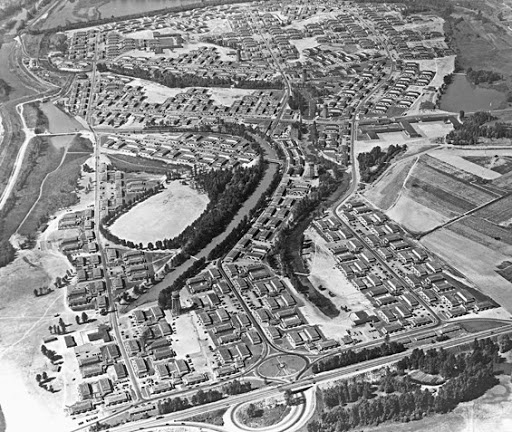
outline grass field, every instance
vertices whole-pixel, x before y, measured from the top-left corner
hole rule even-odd
[[[59,152],[51,143],[48,138],[35,137],[31,142],[24,161],[23,166],[17,181],[14,192],[4,208],[2,215],[2,228],[0,231],[1,239],[6,241],[16,231],[29,210],[38,198],[41,184],[46,175],[57,168],[62,158],[62,152]]]
[[[428,231],[447,222],[450,218],[444,215],[428,206],[424,205],[409,197],[407,193],[403,193],[398,200],[395,205],[386,212],[389,217],[399,223],[412,233],[420,233]]]
[[[499,224],[509,225],[511,221],[512,217],[512,196],[506,196],[498,201],[483,208],[475,213],[475,215],[485,219],[487,219],[496,223]]]
[[[403,188],[404,183],[414,163],[414,158],[410,158],[402,161],[399,161],[386,171],[382,177],[375,183],[368,190],[365,194],[366,198],[377,207],[385,211],[391,207],[398,197]]]
[[[464,156],[464,158],[475,164],[476,164],[503,175],[512,172],[512,157],[507,156],[503,156],[494,154],[493,156]],[[498,153],[494,150],[490,150],[485,153]]]
[[[137,205],[116,220],[110,229],[113,234],[121,238],[146,245],[147,243],[174,237],[181,233],[184,229],[200,216],[205,209],[209,201],[207,196],[199,193],[188,186],[182,184],[178,181],[173,181],[164,191],[157,194]]]
[[[512,244],[512,232],[505,228],[494,224],[484,219],[471,215],[460,220],[450,226],[450,229],[456,232],[462,233],[472,239],[486,246],[496,250],[507,251]]]
[[[173,167],[168,164],[159,161],[118,154],[109,154],[108,156],[115,168],[127,172],[138,172],[142,171],[152,173],[164,174],[173,170]]]
[[[33,233],[55,212],[61,208],[68,207],[78,202],[78,198],[75,192],[77,186],[77,182],[81,174],[81,165],[89,158],[88,154],[76,154],[67,154],[62,166],[56,171],[49,175],[43,186],[41,198],[40,199],[30,213],[28,217],[19,230],[20,234],[25,235]]]

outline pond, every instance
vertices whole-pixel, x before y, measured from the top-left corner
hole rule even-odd
[[[442,110],[456,112],[463,110],[469,112],[502,108],[505,103],[506,98],[506,94],[500,92],[496,90],[475,86],[468,81],[466,75],[458,74],[455,75],[452,83],[447,87],[446,93],[442,97],[440,107]]]

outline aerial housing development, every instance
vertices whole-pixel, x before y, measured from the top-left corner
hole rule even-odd
[[[490,0],[486,10],[467,15],[471,6],[408,3],[323,0],[178,2],[156,6],[132,0],[112,6],[80,0],[76,2],[41,1],[24,17],[3,26],[9,73],[0,83],[2,130],[0,188],[0,271],[6,282],[4,324],[0,324],[0,361],[6,372],[6,388],[20,389],[13,398],[0,397],[7,426],[22,431],[47,423],[55,431],[213,430],[218,431],[358,431],[384,423],[405,422],[455,410],[460,402],[476,401],[495,385],[509,386],[512,317],[510,258],[512,127],[507,123],[511,100],[497,96],[508,83],[505,75],[462,66],[461,21],[501,28],[512,19]],[[454,108],[447,101],[456,85],[475,85],[474,76],[490,85],[476,88],[490,98],[489,109]],[[19,414],[23,406],[34,406],[32,419]],[[17,70],[16,85],[6,81]]]

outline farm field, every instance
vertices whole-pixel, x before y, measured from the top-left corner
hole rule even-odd
[[[207,196],[199,193],[190,187],[174,180],[164,191],[145,200],[117,219],[110,228],[111,232],[118,237],[138,243],[146,244],[167,238],[172,238],[179,234],[196,219],[200,216],[205,209],[209,201]]]
[[[488,180],[493,180],[498,178],[502,175],[498,172],[481,165],[474,163],[469,159],[464,157],[465,152],[458,149],[448,147],[430,152],[429,155],[453,166],[459,169]]]
[[[416,201],[405,193],[400,196],[396,202],[386,213],[390,218],[399,223],[412,233],[419,233],[428,231],[449,221],[450,218]]]
[[[509,258],[512,251],[512,246],[502,245],[502,251],[477,242],[475,239],[468,238],[467,232],[456,232],[451,229],[443,228],[424,237],[420,242],[426,247],[458,271],[464,274],[470,282],[474,283],[475,287],[485,294],[489,296],[512,314],[512,284],[499,275],[495,270],[496,266]]]
[[[460,220],[450,226],[450,229],[493,249],[508,253],[510,248],[512,245],[512,232],[504,228],[494,224],[484,219],[471,215]]]
[[[483,156],[481,151],[472,152],[469,154],[466,152],[462,153],[463,158],[473,163],[503,175],[512,172],[512,151],[508,150],[486,150]],[[471,153],[476,153],[476,155],[472,155]],[[490,152],[493,156],[488,155]]]
[[[507,196],[502,199],[482,209],[475,213],[475,215],[485,219],[487,219],[499,225],[508,227],[512,222],[512,196]]]

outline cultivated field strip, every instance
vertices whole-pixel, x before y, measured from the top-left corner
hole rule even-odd
[[[475,215],[482,218],[487,219],[498,224],[500,224],[509,220],[512,219],[512,196],[506,196],[492,204],[476,212]]]

